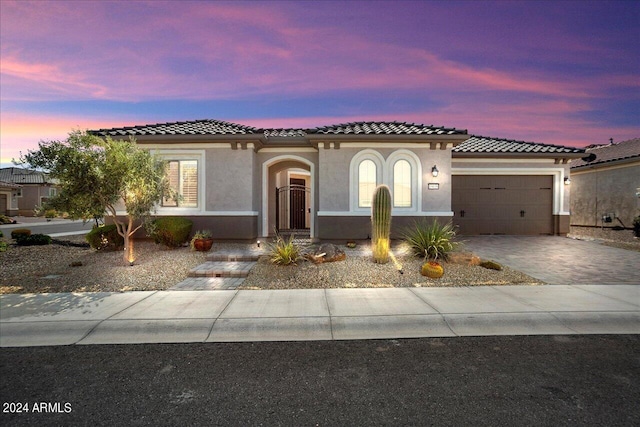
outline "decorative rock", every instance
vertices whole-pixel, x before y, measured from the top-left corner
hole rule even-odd
[[[475,266],[480,265],[481,259],[477,256],[469,252],[453,252],[448,254],[448,262],[454,264],[462,265]]]
[[[484,261],[479,264],[482,267],[493,270],[500,271],[502,270],[502,266],[500,264],[490,260],[486,260],[488,261]]]
[[[74,261],[69,264],[70,267],[79,267],[83,265],[81,261]]]
[[[311,261],[317,264],[325,262],[330,262],[341,261],[346,259],[346,255],[344,251],[337,246],[333,244],[329,243],[325,243],[314,249],[304,254],[304,256]]]

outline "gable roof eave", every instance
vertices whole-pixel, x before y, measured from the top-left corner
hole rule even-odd
[[[482,159],[491,158],[520,159],[564,159],[569,160],[578,159],[584,157],[584,153],[542,152],[460,152],[452,151],[452,159],[461,158],[477,158]]]
[[[596,160],[592,163],[586,163],[582,162],[579,164],[570,166],[572,171],[581,171],[595,169],[599,169],[608,168],[614,166],[627,165],[627,164],[631,165],[635,163],[640,164],[640,155],[639,155],[597,162]]]

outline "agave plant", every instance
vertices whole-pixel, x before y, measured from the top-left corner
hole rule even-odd
[[[454,227],[451,222],[441,225],[436,219],[430,224],[424,220],[420,222],[414,222],[414,225],[404,231],[403,236],[406,243],[410,246],[413,253],[417,256],[421,256],[427,259],[431,259],[435,260],[439,258],[446,261],[449,253],[458,247],[459,243],[454,240],[456,233]]]
[[[301,257],[299,246],[294,243],[294,234],[290,236],[288,241],[283,239],[279,234],[276,234],[276,239],[275,243],[269,244],[270,252],[270,259],[272,263],[280,265],[286,265],[295,264]]]

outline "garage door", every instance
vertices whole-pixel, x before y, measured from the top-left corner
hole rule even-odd
[[[452,180],[452,209],[454,213],[454,224],[458,225],[460,234],[474,235],[483,234],[534,235],[541,234],[553,234],[553,220],[552,211],[553,201],[553,176],[491,176],[453,175]]]

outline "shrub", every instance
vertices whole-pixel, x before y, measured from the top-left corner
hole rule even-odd
[[[0,252],[6,252],[8,248],[8,246],[7,242],[3,241],[0,241]]]
[[[635,237],[640,237],[640,216],[638,216],[634,218],[633,223],[633,230]]]
[[[269,244],[270,250],[270,259],[272,263],[280,265],[288,265],[295,264],[301,257],[300,250],[297,244],[293,243],[294,235],[291,235],[288,241],[285,241],[280,235],[276,235],[276,242],[272,244]]]
[[[164,217],[153,220],[151,224],[151,230],[150,235],[156,244],[161,243],[169,247],[179,247],[189,241],[189,237],[193,225],[192,221],[184,218],[176,217]]]
[[[0,238],[3,238],[4,236],[3,232],[2,231],[1,229],[0,232]]]
[[[427,259],[436,259],[440,258],[446,261],[449,253],[457,248],[460,244],[454,240],[456,234],[452,222],[442,225],[435,219],[430,225],[425,219],[420,222],[415,222],[413,226],[405,230],[403,236],[406,242],[411,248],[412,252],[417,256],[421,256]]]
[[[15,224],[15,220],[5,215],[0,215],[0,224]]]
[[[121,250],[124,246],[124,238],[117,232],[117,228],[115,224],[105,225],[98,227],[94,227],[85,237],[85,239],[94,250],[111,251]]]
[[[48,209],[50,210],[46,210],[44,216],[49,219],[54,218],[58,215],[57,214],[56,210],[52,209]]]
[[[11,238],[16,240],[21,236],[27,236],[31,235],[31,230],[22,228],[18,228],[20,229],[15,229],[11,231]]]
[[[500,271],[502,270],[502,266],[499,264],[493,261],[484,261],[479,264],[479,265],[484,268],[493,270]]]
[[[30,235],[21,235],[15,240],[19,246],[30,246],[43,245],[47,245],[51,244],[52,240],[50,236],[42,234],[34,234]]]

